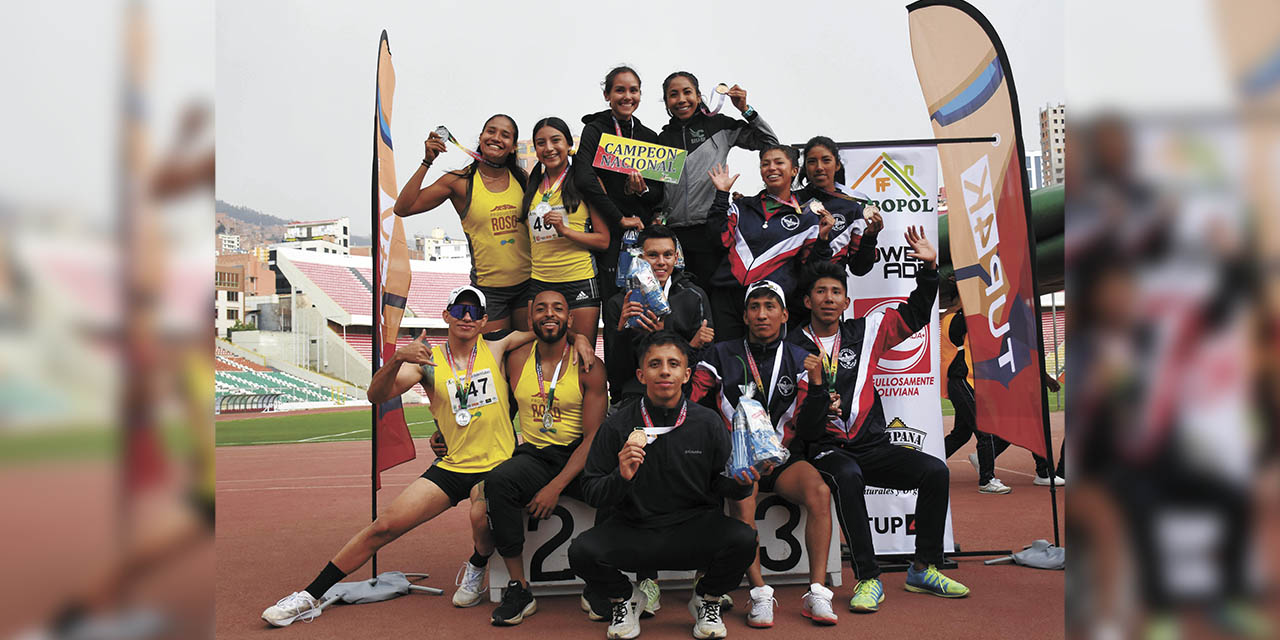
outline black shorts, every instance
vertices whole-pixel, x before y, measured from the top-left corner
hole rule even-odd
[[[489,320],[499,320],[509,317],[516,306],[522,304],[527,299],[526,294],[530,281],[526,281],[519,284],[505,287],[490,287],[475,285],[485,295],[485,311]]]
[[[769,475],[761,477],[758,483],[760,492],[773,492],[777,480],[785,469],[794,464],[802,460],[801,456],[794,455],[794,451],[785,463],[775,468]]]
[[[525,300],[532,300],[538,293],[549,290],[558,291],[563,294],[568,302],[570,310],[587,307],[600,307],[601,299],[597,278],[559,283],[544,282],[534,279],[530,280]]]
[[[435,484],[443,490],[450,500],[451,505],[455,506],[460,502],[468,497],[473,487],[484,480],[490,472],[470,473],[463,473],[446,470],[434,464],[423,473],[421,477]]]

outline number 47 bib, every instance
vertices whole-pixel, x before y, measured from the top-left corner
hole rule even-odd
[[[473,372],[470,386],[467,391],[467,409],[472,410],[497,402],[497,398],[494,387],[492,375],[490,369],[481,369]],[[459,402],[457,390],[459,384],[454,378],[450,378],[445,381],[451,404],[451,410],[455,412],[463,408]]]

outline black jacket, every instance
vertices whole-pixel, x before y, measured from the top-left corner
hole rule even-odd
[[[617,401],[627,395],[642,395],[645,389],[635,377],[639,346],[648,333],[630,329],[617,330],[623,304],[628,291],[624,290],[604,303],[604,329],[610,349],[606,362],[607,374],[613,400]],[[714,330],[714,325],[709,298],[705,292],[683,273],[677,272],[671,276],[671,285],[668,294],[668,302],[672,311],[665,321],[665,328],[674,331],[687,341],[691,340],[700,328],[703,320]]]
[[[581,480],[585,502],[598,509],[614,507],[614,516],[638,528],[654,529],[675,525],[710,511],[722,512],[722,498],[740,500],[750,495],[753,486],[744,486],[723,475],[731,450],[730,436],[715,412],[693,402],[688,402],[685,422],[678,428],[660,436],[645,447],[645,458],[631,481],[623,479],[619,471],[618,454],[633,428],[643,425],[641,403],[648,403],[648,398],[642,397],[624,404],[604,421],[591,444]],[[665,410],[648,405],[654,427],[669,426],[675,423],[680,408]]]
[[[876,260],[877,234],[869,234],[865,232],[867,224],[863,216],[864,204],[829,193],[810,185],[794,193],[802,205],[813,199],[818,199],[837,221],[832,230],[830,243],[834,260],[843,262],[854,276],[862,276],[870,271]]]
[[[617,256],[622,237],[621,217],[638,216],[646,225],[650,224],[654,214],[663,202],[664,186],[661,181],[645,180],[649,191],[640,195],[629,195],[624,192],[628,177],[621,173],[592,167],[602,132],[617,136],[611,110],[584,115],[581,120],[584,124],[573,163],[573,177],[575,185],[585,200],[605,220],[611,235],[611,242],[608,251],[594,253],[604,262],[598,265],[602,271],[616,272]],[[630,121],[618,123],[623,137],[656,144],[658,135],[633,116]]]
[[[880,395],[873,378],[874,367],[883,354],[929,324],[938,286],[938,272],[934,269],[922,268],[917,271],[916,287],[906,301],[886,310],[855,319],[847,319],[840,322],[841,344],[837,355],[839,362],[836,378],[836,389],[841,398],[841,414],[839,418],[797,422],[795,437],[808,443],[810,455],[818,448],[837,446],[856,448],[866,445],[874,445],[887,438],[885,431],[887,426]],[[795,330],[788,335],[787,340],[814,355],[820,352],[805,330]],[[825,369],[821,386],[827,385]]]
[[[968,375],[968,367],[965,358],[965,340],[967,333],[965,318],[962,312],[955,312],[949,327],[948,336],[953,345],[957,347],[954,357],[947,370],[947,378],[952,379],[966,379]]]

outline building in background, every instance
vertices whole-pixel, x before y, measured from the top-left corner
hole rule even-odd
[[[1048,105],[1040,110],[1041,152],[1041,158],[1043,177],[1042,186],[1062,184],[1064,180],[1065,130],[1065,106],[1060,103],[1056,105]]]
[[[240,236],[233,234],[217,234],[217,250],[218,254],[232,254],[240,252]]]
[[[1027,152],[1025,158],[1025,167],[1029,189],[1034,191],[1045,186],[1044,178],[1042,154],[1039,152]]]
[[[468,244],[465,239],[457,240],[450,238],[441,227],[437,227],[432,230],[431,235],[415,234],[414,239],[414,246],[421,259],[429,261],[450,260],[469,260],[470,256]]]
[[[256,324],[252,317],[264,296],[271,296],[275,289],[275,277],[266,264],[266,252],[256,251],[245,253],[217,255],[215,270],[215,328],[219,336],[227,337],[229,328],[239,323]]]
[[[299,249],[320,253],[342,255],[350,255],[350,223],[348,217],[333,220],[292,222],[286,225],[284,241],[271,247]]]

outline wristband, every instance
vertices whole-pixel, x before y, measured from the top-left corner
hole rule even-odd
[[[753,107],[748,105],[747,109],[742,112],[742,114],[745,119],[750,119],[757,114]]]
[[[430,168],[431,164],[432,163],[425,159],[423,159],[421,163],[422,166],[426,168]]]

